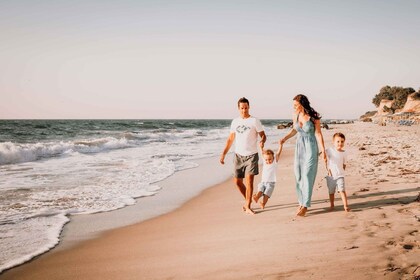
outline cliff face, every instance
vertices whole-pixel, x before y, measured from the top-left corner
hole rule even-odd
[[[420,100],[416,100],[413,98],[414,94],[408,96],[407,101],[405,104],[405,105],[400,112],[401,112],[420,113]]]
[[[405,125],[420,124],[420,100],[416,100],[413,98],[414,94],[408,96],[407,101],[402,109],[396,111],[394,115],[392,112],[384,110],[385,106],[389,108],[392,106],[393,100],[382,100],[375,115],[369,118],[374,122],[382,125],[386,125],[388,123],[392,123],[401,125]],[[370,121],[365,118],[363,121]]]
[[[384,110],[384,108],[385,106],[389,108],[391,108],[391,107],[394,102],[393,100],[390,100],[382,99],[378,107],[378,110],[376,116],[381,116],[388,115],[392,114],[392,112],[388,112]]]

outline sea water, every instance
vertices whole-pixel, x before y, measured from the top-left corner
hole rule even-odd
[[[159,196],[159,182],[178,171],[198,167],[197,160],[219,155],[223,149],[229,132],[230,120],[0,120],[0,272],[4,270],[27,261],[52,248],[58,243],[63,226],[69,221],[69,215],[94,213],[111,211],[136,203],[136,199],[152,195]],[[276,127],[281,120],[262,120],[268,139],[278,140],[280,131]]]

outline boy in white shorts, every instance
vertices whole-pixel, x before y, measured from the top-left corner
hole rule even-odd
[[[282,146],[281,144],[278,150],[275,155],[273,151],[269,149],[263,151],[263,156],[264,160],[263,162],[262,179],[258,187],[258,192],[252,196],[256,204],[258,201],[263,195],[262,203],[261,201],[260,204],[261,209],[264,209],[266,204],[268,200],[272,195],[275,186],[276,180],[276,174],[277,164],[282,150]]]
[[[345,138],[344,134],[340,133],[335,133],[333,136],[333,143],[334,147],[331,147],[326,150],[326,154],[328,159],[328,176],[326,176],[327,185],[329,193],[330,205],[330,211],[334,210],[334,197],[336,189],[340,194],[343,202],[344,210],[347,212],[351,211],[348,205],[347,196],[345,190],[344,172],[346,167],[347,156],[347,152],[344,150]]]

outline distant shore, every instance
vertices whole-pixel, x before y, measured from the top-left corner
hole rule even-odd
[[[328,196],[323,178],[325,172],[321,163],[314,189],[313,206],[305,218],[294,218],[293,212],[297,206],[294,186],[293,163],[293,147],[285,148],[280,160],[277,186],[265,210],[261,210],[254,204],[257,214],[253,216],[245,214],[241,211],[242,200],[231,179],[208,189],[176,210],[134,225],[111,230],[93,239],[81,242],[60,250],[48,253],[28,263],[0,274],[0,279],[259,279],[336,279],[350,277],[356,279],[412,279],[420,274],[420,234],[418,228],[420,220],[420,204],[417,200],[420,192],[420,151],[415,139],[419,138],[420,126],[388,126],[384,128],[371,123],[357,122],[353,124],[334,124],[327,130],[323,130],[326,146],[331,146],[331,135],[339,130],[346,135],[347,149],[351,155],[347,169],[346,186],[352,212],[345,213],[337,194],[336,211],[328,212]],[[221,166],[216,161],[208,166],[208,173],[217,173]],[[198,175],[190,178],[193,182],[199,179]]]

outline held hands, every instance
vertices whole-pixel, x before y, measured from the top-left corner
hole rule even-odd
[[[264,149],[264,142],[261,140],[259,143],[259,145],[261,149],[262,152]]]
[[[326,151],[322,151],[318,154],[324,159],[325,165],[326,168],[329,174],[330,174],[331,171],[328,169],[328,165],[327,156],[325,152]]]
[[[321,155],[324,160],[326,164],[327,162],[327,157],[325,151],[321,151],[319,154],[320,157]]]
[[[222,154],[220,158],[220,162],[223,166],[224,162],[225,154]]]

